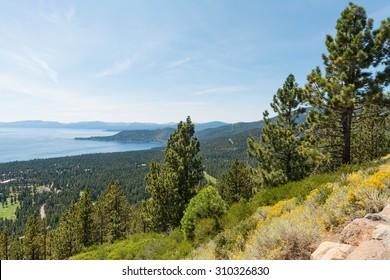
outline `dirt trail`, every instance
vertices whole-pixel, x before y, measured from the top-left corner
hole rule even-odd
[[[44,219],[46,215],[45,214],[45,204],[43,204],[40,209],[40,215],[41,219]]]

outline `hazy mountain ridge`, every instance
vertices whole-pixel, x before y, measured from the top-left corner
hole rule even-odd
[[[242,135],[238,138],[245,139],[245,148],[246,146],[246,138],[253,137],[254,131],[257,137],[261,132],[261,130],[265,124],[263,120],[252,122],[240,122],[231,124],[227,124],[220,122],[213,122],[202,124],[195,124],[196,131],[195,135],[201,142],[216,139],[218,143],[225,142],[233,136]],[[174,131],[173,127],[168,126],[160,129],[150,130],[146,130],[142,129],[138,130],[124,130],[116,134],[109,136],[94,136],[83,138],[76,138],[76,140],[87,140],[108,141],[131,142],[166,142],[170,134]],[[306,118],[308,112],[306,112],[298,116],[297,121],[299,123],[303,122]],[[276,115],[275,117],[271,118],[271,121],[276,121],[277,117]],[[311,110],[309,107],[307,111]]]
[[[80,138],[82,137],[75,138],[75,140],[87,140],[108,141],[131,142],[164,142],[168,140],[169,136],[175,129],[170,127],[164,127],[166,128],[151,130],[127,130],[121,131],[113,135],[109,136],[95,136]],[[247,131],[255,129],[261,129],[264,125],[264,121],[259,121],[255,122],[245,123],[242,122],[233,124],[229,124],[213,128],[199,129],[197,124],[196,127],[197,131],[194,135],[201,141],[205,141],[220,138],[225,138],[244,133],[245,135]]]
[[[0,127],[5,128],[44,128],[85,129],[99,129],[112,131],[135,130],[150,130],[166,128],[176,128],[177,124],[175,123],[169,123],[163,124],[153,123],[131,122],[133,123],[117,122],[106,122],[96,121],[86,122],[64,123],[52,121],[30,120],[25,121],[7,122],[0,122]],[[226,125],[226,123],[217,121],[211,121],[213,122],[202,123],[196,124],[196,129],[199,131],[206,129],[219,127],[220,126]]]
[[[166,142],[169,137],[169,135],[173,133],[174,128],[166,128],[151,130],[125,130],[110,136],[95,136],[83,138],[79,137],[75,138],[75,140],[87,140],[108,141],[131,142]]]

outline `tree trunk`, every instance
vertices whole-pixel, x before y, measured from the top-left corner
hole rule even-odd
[[[352,122],[353,110],[352,108],[348,108],[343,112],[342,117],[343,138],[342,159],[342,164],[349,164],[351,161],[351,146]]]

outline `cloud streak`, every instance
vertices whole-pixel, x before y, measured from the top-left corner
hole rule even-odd
[[[72,92],[55,87],[33,82],[25,79],[18,78],[8,75],[4,75],[0,74],[0,89],[28,95],[35,97],[53,101],[62,101],[73,98],[75,96]]]
[[[223,95],[224,94],[228,94],[242,92],[247,90],[247,88],[239,87],[221,87],[217,88],[214,88],[208,89],[201,91],[198,92],[194,95],[200,95],[198,96],[205,95],[210,95],[219,94]]]
[[[178,67],[187,63],[191,61],[192,59],[190,57],[186,57],[186,58],[179,60],[173,62],[168,65],[168,69],[169,67],[170,69]]]
[[[48,77],[51,81],[58,82],[58,72],[53,69],[47,62],[42,59],[38,57],[33,53],[26,47],[27,55],[19,54],[15,53],[5,50],[0,50],[0,53],[5,56],[13,62],[26,69],[36,74],[42,74]]]
[[[116,75],[121,73],[127,70],[131,65],[131,60],[128,58],[127,58],[123,60],[115,63],[114,65],[102,71],[95,76],[98,78],[99,78]]]
[[[40,59],[34,55],[30,53],[32,59],[36,64],[36,66],[48,76],[52,81],[56,82],[58,81],[57,76],[58,78],[58,74],[57,71],[56,71],[50,67],[48,63]]]

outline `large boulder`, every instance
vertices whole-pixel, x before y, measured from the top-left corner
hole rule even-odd
[[[390,215],[386,214],[382,212],[378,213],[371,213],[366,215],[365,218],[366,219],[374,221],[379,221],[390,222]]]
[[[387,215],[389,215],[390,217],[390,204],[388,205],[383,209],[381,213]]]
[[[387,246],[390,247],[390,225],[380,224],[374,229],[372,236],[373,239],[380,240]]]
[[[384,243],[379,240],[370,240],[362,243],[350,254],[348,255],[346,259],[349,260],[386,260],[390,259],[390,247],[386,246]]]
[[[346,226],[341,233],[340,240],[341,243],[348,244],[353,246],[357,246],[363,242],[372,239],[372,234],[376,227],[379,223],[378,221],[374,221],[364,218],[356,219]]]
[[[311,256],[312,261],[313,260],[343,260],[353,251],[355,247],[352,246],[347,244],[341,244],[333,242],[324,242],[320,244],[320,245],[316,250]]]
[[[346,226],[342,232],[340,238],[340,243],[328,242],[323,242],[312,255],[311,258],[315,260],[338,260],[342,259],[353,260],[390,260],[390,205],[388,205],[379,213],[375,213],[367,214],[364,218],[356,219]]]

